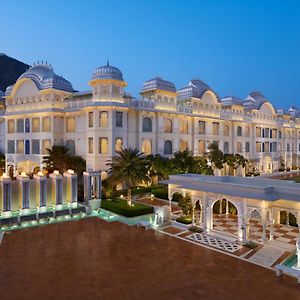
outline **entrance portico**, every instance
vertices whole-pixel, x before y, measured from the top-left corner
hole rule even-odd
[[[285,224],[291,225],[290,218],[293,218],[293,223],[291,241],[294,242],[294,237],[299,234],[298,224],[300,224],[300,185],[286,181],[265,179],[261,178],[247,178],[228,176],[212,176],[189,174],[184,174],[180,175],[173,175],[167,180],[162,182],[169,185],[169,200],[175,192],[184,195],[188,193],[191,197],[194,209],[193,214],[193,221],[195,225],[200,225],[206,232],[217,231],[219,226],[214,227],[217,217],[227,219],[230,215],[229,206],[234,206],[236,210],[237,228],[233,231],[241,241],[253,240],[258,240],[262,242],[269,240],[273,240],[275,235],[280,240],[278,232],[283,231],[279,224],[283,222],[282,212],[285,212]],[[223,205],[214,215],[213,207],[217,201],[222,201]],[[230,220],[234,223],[234,217]]]

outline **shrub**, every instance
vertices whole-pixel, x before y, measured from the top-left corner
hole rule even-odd
[[[112,200],[107,200],[103,199],[101,202],[101,207],[105,209],[124,216],[129,217],[133,217],[141,215],[153,213],[153,207],[143,204],[139,203],[135,203],[134,206],[128,206],[126,200],[122,200],[122,199],[117,198]]]
[[[245,244],[243,245],[249,248],[252,249],[253,249],[257,247],[257,244],[256,243],[252,241],[249,241]]]
[[[151,192],[154,196],[154,197],[168,200],[168,191],[167,189],[159,188],[155,188],[151,190]]]
[[[187,224],[191,224],[192,223],[192,219],[191,218],[187,218],[187,217],[182,216],[176,219],[176,221],[180,223]]]
[[[181,193],[177,192],[175,192],[172,197],[172,201],[176,202],[180,202],[183,198],[183,195]]]
[[[189,229],[190,231],[198,233],[202,233],[203,231],[203,229],[197,226],[191,226]]]

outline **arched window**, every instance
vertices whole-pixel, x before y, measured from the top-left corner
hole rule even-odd
[[[224,127],[224,136],[229,136],[229,127],[230,126],[226,125]]]
[[[184,134],[188,133],[188,122],[184,120],[183,119],[180,123],[180,133],[184,133]]]
[[[108,127],[108,113],[105,111],[101,111],[103,112],[99,112],[99,127],[105,128]]]
[[[205,134],[206,130],[206,122],[204,121],[199,121],[198,124],[198,130],[199,134]]]
[[[73,140],[69,140],[66,142],[66,146],[69,151],[69,154],[74,155],[75,155],[75,141]]]
[[[26,133],[30,132],[30,120],[31,119],[27,118],[25,120],[25,131]]]
[[[168,140],[164,142],[164,153],[165,155],[169,155],[172,154],[173,150],[172,152],[172,142],[169,140]]]
[[[108,152],[108,138],[99,138],[99,153],[102,154],[107,154]]]
[[[42,122],[42,126],[43,132],[50,132],[51,130],[51,121],[50,117],[43,117]]]
[[[238,153],[242,152],[242,146],[241,142],[237,142],[237,152],[240,152]]]
[[[245,130],[246,128],[245,132],[245,135],[246,137],[250,137],[250,126],[246,126]]]
[[[152,132],[152,122],[151,118],[147,117],[145,117],[144,119],[143,117],[142,127],[142,131],[145,132]]]
[[[199,155],[204,155],[205,153],[205,141],[201,140],[199,140],[198,143],[198,149]]]
[[[187,141],[183,140],[180,140],[179,149],[179,151],[183,151],[188,149],[188,145]]]
[[[115,146],[115,151],[121,151],[123,144],[122,138],[118,137],[117,139],[116,137]]]
[[[171,119],[165,118],[164,121],[164,132],[167,133],[172,133],[172,128],[173,130],[172,126],[173,128],[173,123]]]
[[[239,126],[237,128],[237,136],[242,136],[242,128],[243,127]]]
[[[66,120],[66,131],[69,132],[75,132],[75,117],[68,117]]]
[[[245,144],[245,152],[248,152],[246,153],[250,152],[250,144],[251,143],[247,142]]]
[[[27,140],[25,142],[25,154],[30,154],[30,142],[31,141]]]
[[[213,122],[213,135],[219,135],[219,123],[217,122]]]
[[[229,143],[226,141],[225,141],[223,146],[223,150],[224,154],[228,154],[229,152]]]
[[[145,138],[142,142],[142,151],[145,155],[149,155],[152,154],[152,145],[150,140],[146,139]]]
[[[17,122],[17,133],[23,133],[24,131],[24,119],[18,119]]]
[[[31,146],[32,150],[32,154],[40,154],[40,140],[36,139],[34,140],[32,140],[32,148]]]

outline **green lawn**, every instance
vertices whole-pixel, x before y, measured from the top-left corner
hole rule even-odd
[[[126,200],[123,200],[119,198],[115,198],[117,199],[109,200],[104,200],[104,198],[101,202],[101,207],[105,209],[126,217],[132,217],[153,213],[153,207],[143,204],[139,203],[135,203],[134,206],[128,206]]]

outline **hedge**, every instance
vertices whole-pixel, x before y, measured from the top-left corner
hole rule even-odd
[[[182,217],[177,218],[176,221],[180,223],[187,224],[191,224],[192,223],[192,219],[181,216]]]
[[[153,188],[151,191],[151,192],[154,196],[154,197],[168,200],[168,191],[167,189],[159,188]]]
[[[145,204],[138,203],[134,203],[134,206],[128,206],[126,200],[121,200],[123,199],[115,198],[117,199],[109,200],[104,200],[104,198],[101,202],[101,207],[105,209],[126,217],[132,217],[153,213],[153,207],[145,205]]]

